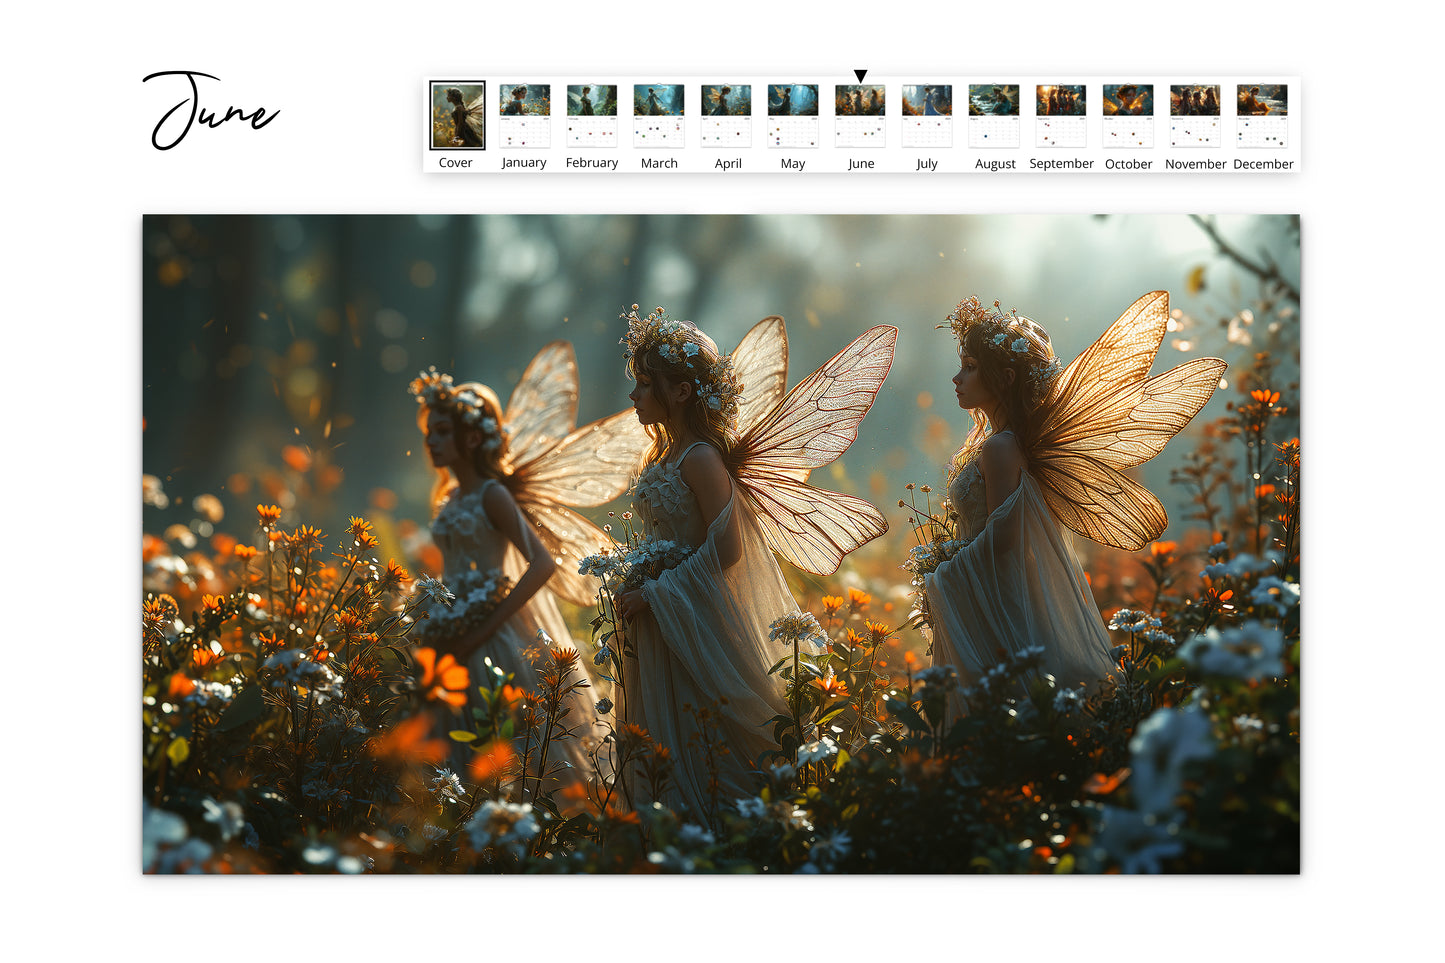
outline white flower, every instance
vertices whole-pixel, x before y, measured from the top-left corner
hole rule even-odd
[[[820,625],[811,613],[799,611],[775,620],[769,625],[769,641],[781,641],[788,646],[796,642],[810,641],[821,648],[826,644]]]
[[[1238,627],[1220,629],[1210,628],[1204,634],[1194,636],[1179,648],[1179,655],[1187,662],[1207,674],[1220,675],[1245,680],[1255,680],[1280,676],[1283,671],[1282,657],[1284,642],[1282,631],[1251,620]]]
[[[714,835],[702,827],[692,824],[684,824],[678,830],[678,842],[684,846],[693,847],[704,847],[713,845],[715,841]]]
[[[1262,731],[1265,725],[1262,720],[1252,715],[1240,715],[1233,718],[1233,723],[1237,730],[1241,732]]]
[[[1055,712],[1064,713],[1069,712],[1081,707],[1085,703],[1083,687],[1073,689],[1065,688],[1057,691],[1053,700],[1053,708]]]
[[[1142,722],[1130,743],[1133,773],[1130,782],[1136,808],[1145,813],[1162,814],[1175,809],[1175,799],[1182,787],[1183,771],[1188,762],[1212,758],[1215,747],[1211,724],[1205,712],[1196,705],[1180,709],[1159,709]]]
[[[1267,605],[1272,606],[1279,616],[1283,616],[1293,607],[1299,604],[1300,594],[1300,586],[1296,583],[1288,583],[1272,575],[1261,578],[1251,594],[1251,603],[1256,607],[1261,608]]]
[[[825,736],[820,739],[802,746],[798,749],[797,762],[799,766],[807,765],[836,755],[838,751],[837,744],[830,738]]]
[[[435,776],[431,781],[430,791],[443,800],[460,803],[465,795],[465,790],[458,776],[448,768],[437,767]]]
[[[830,871],[851,852],[851,837],[845,830],[835,829],[827,836],[817,836],[809,850],[808,866],[814,867],[812,871]]]
[[[1152,814],[1138,812],[1105,805],[1103,809],[1103,818],[1093,837],[1095,846],[1099,852],[1096,858],[1117,862],[1124,873],[1161,873],[1162,867],[1161,860],[1177,856],[1183,852],[1183,845],[1177,836],[1177,826]]]
[[[440,602],[449,608],[455,602],[456,598],[442,582],[430,576],[422,576],[416,582],[416,591],[425,594],[433,601]]]
[[[740,798],[735,801],[736,808],[742,817],[755,819],[761,818],[767,813],[769,808],[768,804],[758,797]]]
[[[481,806],[468,824],[467,828],[473,848],[479,851],[491,846],[502,848],[519,858],[525,855],[527,843],[536,835],[540,828],[529,803],[517,804],[487,799]]]

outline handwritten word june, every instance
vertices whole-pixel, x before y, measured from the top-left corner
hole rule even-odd
[[[216,112],[201,106],[197,78],[204,78],[219,81],[219,77],[198,71],[175,70],[155,72],[143,78],[143,83],[161,77],[185,77],[190,93],[163,114],[152,133],[152,145],[159,150],[168,150],[179,144],[197,122],[213,128],[233,119],[250,121],[252,128],[258,130],[266,126],[280,113],[277,109],[268,114],[262,106],[249,113],[236,106],[227,107],[223,116],[218,116]],[[164,141],[178,126],[179,130],[168,142]],[[188,113],[177,114],[187,109]]]

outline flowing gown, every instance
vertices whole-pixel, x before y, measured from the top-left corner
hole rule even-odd
[[[769,642],[769,623],[798,609],[752,511],[735,481],[731,500],[710,527],[705,525],[695,497],[683,481],[679,465],[693,444],[677,460],[648,465],[632,490],[648,538],[672,540],[695,549],[684,561],[643,585],[650,609],[628,624],[637,658],[624,658],[625,720],[646,728],[655,740],[671,750],[675,764],[672,787],[660,801],[672,807],[683,805],[698,819],[707,819],[714,797],[719,807],[756,792],[755,768],[759,755],[775,747],[767,720],[788,710],[780,679],[767,671],[783,654],[782,648]],[[711,793],[707,755],[694,741],[699,727],[688,708],[706,707],[718,713],[720,724],[714,738],[727,752],[715,757],[717,788]],[[736,516],[742,555],[725,569],[718,556],[718,543]]]
[[[490,479],[468,494],[454,488],[444,499],[430,528],[444,558],[443,581],[457,597],[452,610],[461,613],[470,601],[468,597],[488,576],[501,572],[515,584],[530,563],[508,538],[493,527],[482,505],[487,488],[501,483]],[[513,684],[532,691],[539,690],[539,674],[523,654],[527,649],[538,648],[537,629],[544,629],[558,649],[574,649],[565,623],[551,593],[544,587],[469,657],[467,665],[470,675],[469,691],[474,692],[479,684],[491,686],[497,677],[490,665],[515,676]],[[563,741],[549,755],[549,762],[564,762],[572,767],[575,780],[585,781],[593,769],[584,744],[598,738],[592,688],[577,689],[566,703],[572,710],[564,721],[577,736]],[[566,682],[586,676],[580,660],[574,674]],[[530,525],[518,510],[520,522],[524,529]],[[571,781],[566,773],[561,774],[562,784]],[[557,785],[549,781],[543,791]]]
[[[988,513],[984,479],[976,457],[964,465],[949,486],[948,496],[956,518],[957,538],[965,543],[953,558],[940,564],[924,583],[932,621],[933,665],[953,665],[964,687],[1008,656],[1031,646],[1044,646],[1042,672],[1052,674],[1061,688],[1095,683],[1115,671],[1109,638],[1087,582],[1066,535],[1049,510],[1038,485],[1026,470],[1020,472],[1019,486],[992,513]],[[955,696],[949,705],[953,716],[962,711],[962,702]]]

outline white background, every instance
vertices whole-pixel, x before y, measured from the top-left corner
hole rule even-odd
[[[964,957],[1267,959],[1278,954],[1420,958],[1417,940],[1437,908],[1439,751],[1433,743],[1438,594],[1435,419],[1422,416],[1440,374],[1432,281],[1437,267],[1439,128],[1421,108],[1441,77],[1435,42],[1403,5],[1191,4],[786,5],[350,3],[321,9],[292,1],[212,9],[194,3],[9,10],[5,46],[6,479],[9,718],[3,828],[12,883],[6,944],[25,958],[77,959],[118,952],[188,959],[375,955],[723,959],[733,956]],[[1305,531],[1304,875],[1293,879],[851,878],[803,883],[796,879],[256,879],[140,878],[135,664],[140,400],[140,216],[166,212],[1259,212],[1303,214]],[[1170,75],[1191,83],[1218,74],[1298,75],[1306,101],[1300,175],[1040,176],[925,178],[571,176],[527,181],[421,175],[415,157],[426,123],[417,86],[428,76],[607,74],[625,67],[654,75],[764,73],[849,77],[860,66],[886,76],[967,73]],[[281,109],[280,118],[259,134],[236,124],[196,132],[166,154],[151,149],[148,134],[165,105],[140,78],[166,69],[200,69],[223,78],[217,105]]]

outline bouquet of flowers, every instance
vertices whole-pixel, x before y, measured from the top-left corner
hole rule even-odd
[[[629,524],[632,514],[628,512],[623,514],[626,538],[622,543],[614,542],[611,548],[585,558],[579,563],[579,573],[598,577],[602,582],[599,598],[599,616],[593,623],[595,636],[604,621],[613,627],[600,637],[600,649],[594,662],[600,666],[611,658],[612,650],[608,644],[613,638],[624,639],[621,620],[617,618],[613,601],[618,594],[640,588],[644,582],[679,564],[691,554],[692,549],[669,539],[648,538]]]
[[[931,618],[924,588],[927,575],[935,571],[944,562],[954,557],[964,543],[955,537],[948,499],[941,499],[936,515],[930,499],[931,488],[926,485],[917,488],[911,483],[906,486],[909,493],[909,502],[899,499],[898,506],[911,508],[910,524],[917,543],[910,551],[908,558],[901,567],[910,573],[915,604],[910,616],[910,624],[923,629],[931,644]],[[915,490],[925,494],[925,509],[917,508]]]
[[[448,587],[455,600],[449,604],[431,607],[424,625],[424,636],[427,645],[444,652],[478,629],[487,618],[508,595],[512,588],[512,582],[500,569],[482,570],[470,569],[462,572],[452,579]]]

